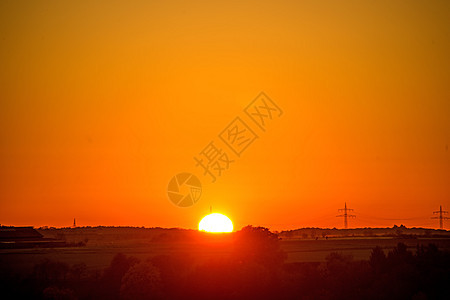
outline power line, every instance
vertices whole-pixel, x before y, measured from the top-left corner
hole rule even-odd
[[[434,211],[433,214],[439,214],[439,216],[433,217],[431,218],[434,219],[439,219],[440,223],[440,229],[444,229],[443,222],[445,220],[449,219],[448,217],[444,216],[444,214],[448,214],[448,212],[442,210],[442,205],[440,205],[440,207],[439,211]]]
[[[428,217],[419,217],[401,218],[390,218],[378,217],[370,215],[359,213],[358,214],[359,218],[368,219],[382,220],[391,221],[403,221],[420,220],[424,220],[430,218]]]
[[[341,215],[336,216],[339,217],[344,217],[344,228],[347,229],[348,227],[348,218],[356,218],[356,215],[349,214],[347,213],[353,211],[353,209],[351,209],[347,208],[346,202],[345,205],[343,209],[338,209],[338,211],[342,211],[345,213]]]

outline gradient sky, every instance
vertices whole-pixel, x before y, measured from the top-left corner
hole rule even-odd
[[[309,226],[342,228],[343,220],[335,217],[346,201],[358,217],[349,223],[353,227],[400,225],[438,227],[438,221],[429,219],[440,204],[450,211],[450,1],[244,1],[14,1],[0,1],[0,223],[5,225],[70,226],[75,216],[79,225],[120,225],[195,228],[211,204],[214,211],[229,215],[237,229],[248,224],[265,226],[278,230]],[[285,111],[259,137],[214,184],[202,175],[193,158],[231,122],[262,90]],[[180,172],[193,172],[203,183],[203,195],[197,204],[189,208],[178,208],[167,199],[166,188],[171,177]]]

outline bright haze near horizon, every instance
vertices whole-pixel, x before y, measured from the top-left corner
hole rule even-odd
[[[236,230],[248,224],[265,226],[275,230],[303,227],[342,227],[343,219],[336,217],[346,201],[357,217],[349,220],[349,227],[368,227],[400,225],[438,227],[438,221],[429,219],[440,206],[450,211],[450,3],[446,1],[261,1],[213,3],[209,1],[126,1],[1,1],[0,11],[0,223],[5,225],[70,226],[75,216],[79,226],[117,225],[195,228],[211,207],[231,219]],[[262,90],[283,110],[283,115],[273,120],[264,132],[256,128],[259,138],[212,184],[193,159],[212,141],[217,141],[219,134]],[[201,198],[193,207],[179,208],[169,201],[166,191],[170,179],[182,171],[197,175],[203,186]]]

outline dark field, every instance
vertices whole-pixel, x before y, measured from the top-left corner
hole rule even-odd
[[[8,266],[18,271],[30,271],[35,264],[45,259],[50,259],[64,262],[70,264],[85,263],[90,270],[106,268],[115,254],[121,253],[144,260],[155,256],[168,254],[181,255],[189,255],[191,259],[200,262],[219,256],[226,257],[232,250],[232,238],[227,234],[205,234],[190,230],[169,229],[121,228],[90,228],[43,229],[37,230],[46,238],[53,238],[59,241],[63,240],[73,244],[84,242],[85,246],[77,247],[60,247],[48,248],[44,246],[22,249],[0,249],[0,263],[3,267]],[[337,252],[347,255],[352,255],[355,260],[368,260],[373,247],[379,246],[387,251],[392,249],[400,242],[406,244],[408,248],[414,251],[418,245],[427,245],[431,243],[444,250],[450,250],[450,236],[402,238],[394,237],[375,237],[353,236],[354,237],[306,238],[295,237],[291,238],[281,238],[280,247],[287,255],[285,262],[324,262],[326,257],[332,252]]]
[[[447,299],[450,294],[450,240],[443,231],[423,236],[418,235],[384,236],[316,236],[309,238],[303,233],[301,238],[291,234],[283,239],[265,228],[249,226],[230,234],[208,234],[192,230],[129,228],[74,228],[38,230],[43,236],[40,241],[31,241],[24,249],[0,249],[0,287],[4,292],[5,299],[177,299],[403,299]],[[12,242],[3,242],[3,247],[11,247]],[[60,246],[52,248],[47,247],[48,243]],[[70,247],[60,245],[78,245]],[[21,245],[27,244],[22,240]]]
[[[115,254],[122,253],[142,260],[159,255],[172,254],[188,255],[196,261],[201,262],[213,257],[229,255],[231,248],[230,242],[216,240],[197,242],[181,241],[169,242],[159,241],[155,242],[141,239],[114,240],[98,242],[91,246],[89,241],[85,247],[42,248],[20,249],[0,249],[0,263],[4,266],[9,266],[15,270],[30,271],[34,265],[44,259],[50,259],[65,262],[69,264],[85,263],[89,269],[102,269],[107,267]],[[334,251],[347,255],[352,255],[355,260],[368,260],[373,247],[379,246],[387,251],[392,249],[400,242],[405,243],[409,250],[415,251],[418,245],[427,245],[431,243],[436,245],[441,249],[450,250],[450,238],[425,238],[409,239],[387,238],[335,238],[315,240],[281,240],[280,245],[287,255],[286,262],[324,262],[327,255]]]

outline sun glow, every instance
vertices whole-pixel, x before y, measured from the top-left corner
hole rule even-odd
[[[226,216],[222,214],[218,213],[213,213],[206,216],[200,221],[199,226],[199,230],[213,233],[217,233],[232,232],[233,230],[233,225],[230,219]]]

